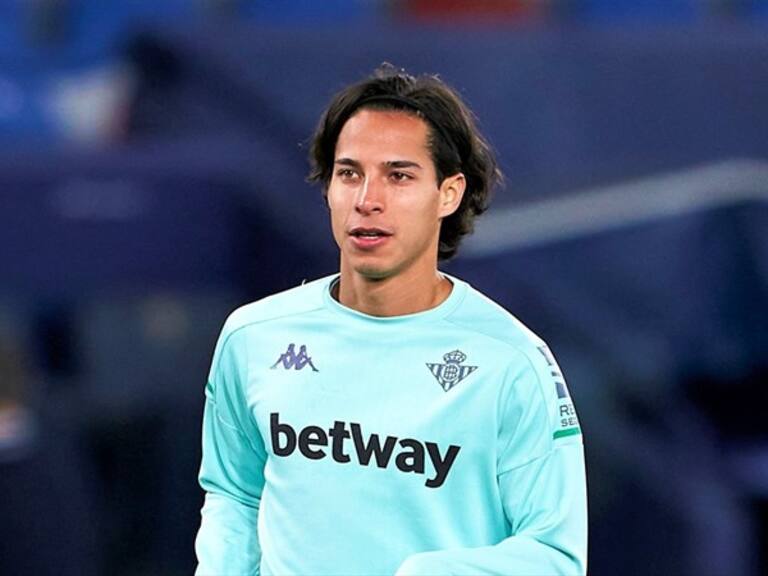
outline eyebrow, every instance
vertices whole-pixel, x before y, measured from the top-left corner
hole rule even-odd
[[[417,162],[406,160],[392,160],[381,163],[385,166],[391,168],[411,168],[422,169],[422,166]],[[335,160],[334,164],[354,167],[358,168],[362,165],[358,161],[351,158],[342,157]]]
[[[422,166],[416,162],[412,161],[404,160],[396,160],[392,161],[388,161],[383,164],[391,168],[414,168],[421,169]]]

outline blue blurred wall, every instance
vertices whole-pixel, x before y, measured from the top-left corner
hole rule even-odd
[[[0,489],[19,495],[0,517],[0,535],[16,534],[28,548],[0,547],[0,564],[51,573],[189,574],[201,495],[195,484],[203,384],[217,331],[230,309],[244,302],[335,270],[336,256],[320,191],[305,184],[307,143],[329,95],[386,60],[415,72],[436,72],[465,94],[499,155],[508,183],[462,256],[446,267],[501,302],[549,341],[563,366],[584,424],[590,476],[592,574],[759,574],[767,565],[759,547],[766,525],[768,427],[763,424],[768,340],[763,326],[768,315],[768,37],[760,26],[596,27],[630,5],[593,2],[552,26],[424,25],[374,21],[373,12],[346,15],[354,25],[334,26],[330,10],[318,26],[286,27],[286,11],[267,25],[270,4],[243,6],[251,21],[180,22],[128,32],[118,41],[77,46],[54,67],[32,53],[21,67],[5,52],[0,72],[34,101],[47,76],[107,65],[126,70],[130,81],[116,131],[79,143],[46,119],[43,107],[17,122],[7,114],[0,160],[0,340],[20,343],[25,369],[19,385],[0,389],[26,416],[11,450],[0,443]],[[71,496],[72,511],[35,497],[49,484]],[[81,547],[50,546],[62,538],[63,513],[72,517]],[[673,23],[701,6],[681,2],[655,16]],[[22,564],[39,541],[39,565]],[[11,360],[2,360],[0,368],[19,380]]]

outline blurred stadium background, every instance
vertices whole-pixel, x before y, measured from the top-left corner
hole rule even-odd
[[[768,575],[768,2],[760,0],[151,0],[0,0],[0,574],[133,576],[191,574],[201,494],[196,484],[203,389],[215,337],[227,313],[239,304],[336,270],[336,258],[320,193],[305,183],[307,143],[319,113],[332,93],[387,60],[414,72],[437,72],[464,93],[497,151],[508,181],[462,255],[446,267],[496,298],[548,340],[568,375],[586,436],[591,513],[591,575]]]

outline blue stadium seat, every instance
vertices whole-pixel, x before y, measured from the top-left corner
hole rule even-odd
[[[242,8],[242,15],[267,23],[274,24],[305,25],[310,24],[326,24],[373,21],[381,14],[383,2],[375,0],[325,0],[321,2],[314,0],[262,0],[245,2]]]
[[[584,0],[577,4],[576,10],[589,20],[596,21],[637,24],[661,23],[677,23],[694,21],[700,15],[705,7],[705,3],[695,0],[651,0],[638,2],[637,0]]]

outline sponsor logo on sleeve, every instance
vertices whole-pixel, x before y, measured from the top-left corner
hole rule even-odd
[[[542,346],[537,348],[546,361],[548,370],[556,390],[557,398],[557,422],[553,434],[553,438],[557,439],[575,435],[581,434],[578,418],[564,378],[560,369],[550,350],[547,346]]]

